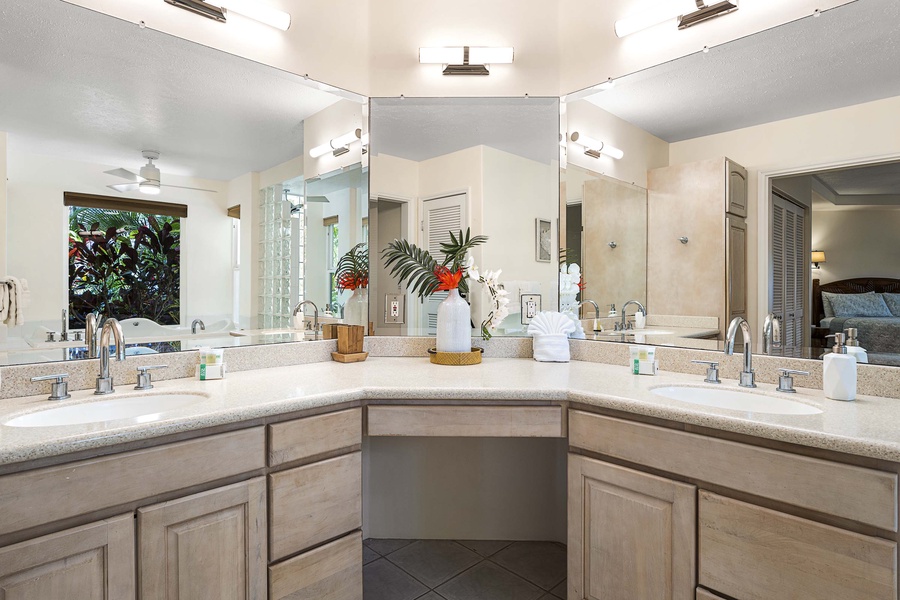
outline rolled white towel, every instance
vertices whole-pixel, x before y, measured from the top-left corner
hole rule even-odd
[[[6,280],[0,280],[0,323],[5,323],[8,317],[10,287]]]
[[[7,276],[7,286],[9,290],[9,303],[6,317],[2,322],[9,326],[20,326],[24,324],[24,317],[20,299],[22,287],[18,278],[11,276]]]

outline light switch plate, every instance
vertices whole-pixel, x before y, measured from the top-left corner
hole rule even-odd
[[[397,293],[393,294],[386,294],[385,299],[385,311],[384,320],[385,324],[403,324],[405,312],[405,295]]]
[[[521,322],[523,324],[529,324],[534,317],[541,311],[541,294],[523,294],[520,296]]]

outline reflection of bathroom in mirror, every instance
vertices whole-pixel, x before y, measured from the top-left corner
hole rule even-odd
[[[0,46],[5,68],[0,77],[5,92],[0,127],[0,150],[8,177],[6,196],[0,196],[0,224],[6,224],[0,251],[0,277],[26,280],[29,292],[20,320],[0,325],[0,365],[85,357],[83,334],[85,310],[96,310],[123,321],[127,344],[138,353],[304,339],[304,332],[291,329],[293,310],[300,300],[313,300],[324,320],[338,317],[349,294],[335,293],[327,287],[332,276],[324,259],[323,219],[341,220],[335,252],[347,251],[349,242],[364,240],[366,177],[361,168],[362,141],[354,135],[346,153],[330,150],[313,158],[308,150],[363,127],[363,97],[149,29],[138,29],[132,24],[64,2],[44,0],[17,4],[0,27]],[[135,241],[136,226],[147,225],[146,214],[165,216],[172,206],[177,213],[170,255],[181,275],[167,289],[179,292],[162,310],[148,311],[136,293],[124,302],[104,277],[123,279],[122,262],[109,262],[107,275],[79,273],[111,298],[80,302],[87,285],[69,286],[70,238],[93,247],[114,226],[114,246],[130,245],[143,253],[148,246]],[[62,47],[28,25],[41,18],[65,23],[71,37],[91,40],[91,46]],[[347,186],[319,190],[334,172]],[[109,221],[123,209],[140,222]],[[148,262],[126,274],[143,282]],[[141,177],[152,184],[158,178],[154,196],[142,192]],[[75,193],[77,200],[64,204],[65,193]]]
[[[372,247],[371,312],[376,335],[434,335],[439,292],[423,303],[405,291],[385,268],[379,253],[394,239],[404,238],[439,257],[439,243],[449,240],[449,233],[471,228],[472,235],[487,235],[489,241],[471,253],[479,270],[503,270],[499,280],[510,296],[510,313],[494,333],[498,335],[525,335],[519,300],[522,294],[538,294],[544,310],[556,310],[558,299],[557,227],[559,174],[558,154],[559,104],[556,98],[477,98],[395,99],[375,98],[371,100],[370,215]],[[551,261],[537,260],[535,220],[551,222]],[[479,286],[471,286],[472,322],[477,326],[487,315],[487,293]]]
[[[883,165],[900,157],[897,114],[900,83],[896,77],[897,48],[891,41],[900,6],[888,0],[873,0],[848,4],[626,76],[566,96],[567,170],[575,166],[648,189],[647,276],[648,331],[664,329],[654,317],[681,316],[687,329],[711,329],[720,340],[732,316],[743,315],[750,322],[755,349],[762,349],[764,318],[772,312],[782,323],[782,347],[769,351],[790,356],[822,357],[822,336],[848,324],[826,318],[821,292],[890,294],[898,275],[896,249],[879,241],[895,238],[897,172]],[[703,348],[712,342],[676,335],[670,337],[645,335],[644,342]],[[572,138],[574,132],[623,150],[621,158],[594,151]],[[873,362],[896,364],[900,351],[876,352]],[[873,325],[868,340],[877,349],[888,328]],[[746,197],[735,196],[735,179],[745,178]],[[714,211],[700,198],[714,187],[722,189],[707,200],[718,205]],[[827,261],[814,268],[811,251],[824,251]],[[870,185],[860,187],[851,172],[859,167]],[[729,305],[702,316],[689,308],[720,306]],[[747,170],[745,176],[727,167],[728,161]],[[583,245],[588,243],[594,231],[585,226]],[[668,200],[673,211],[659,212]],[[621,341],[638,339],[629,333]],[[852,243],[861,250],[845,250]],[[593,316],[592,306],[582,316]],[[793,244],[782,243],[788,234]]]

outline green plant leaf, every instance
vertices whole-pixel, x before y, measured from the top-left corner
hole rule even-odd
[[[438,264],[428,251],[410,243],[406,240],[394,240],[381,252],[386,268],[390,268],[390,274],[402,283],[406,283],[407,287],[421,298],[432,294],[440,284],[434,272]]]
[[[444,266],[452,265],[452,270],[458,269],[461,265],[470,249],[488,241],[488,237],[481,235],[471,237],[470,228],[467,228],[464,234],[460,229],[458,237],[452,231],[450,232],[451,242],[441,242],[440,247],[441,251],[445,258],[441,264]]]

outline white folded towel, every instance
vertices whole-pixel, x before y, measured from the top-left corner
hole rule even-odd
[[[0,323],[4,323],[8,319],[9,297],[10,288],[6,281],[7,280],[0,280]]]

